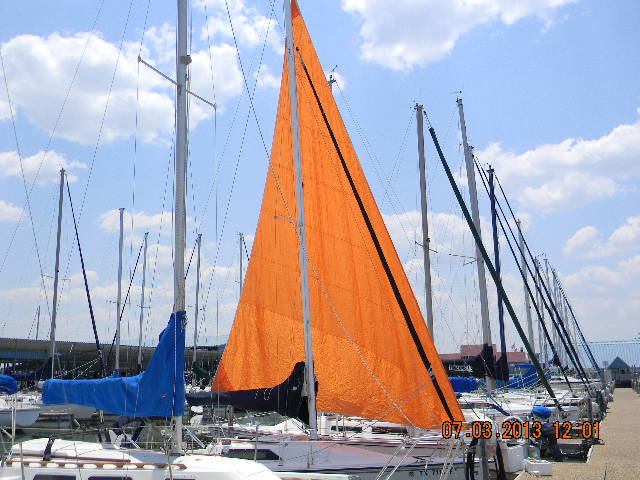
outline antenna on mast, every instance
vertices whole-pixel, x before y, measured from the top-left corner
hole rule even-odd
[[[335,65],[331,70],[329,74],[328,84],[329,84],[330,91],[333,92],[333,84],[336,83],[337,83],[337,79],[335,78],[334,73],[338,66],[339,65]]]

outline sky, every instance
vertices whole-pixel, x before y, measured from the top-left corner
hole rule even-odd
[[[415,112],[415,102],[423,104],[465,196],[467,192],[456,99],[463,98],[469,140],[481,165],[493,166],[523,226],[530,247],[556,269],[588,340],[625,339],[640,335],[640,60],[640,10],[634,1],[600,2],[593,0],[449,0],[330,0],[319,2],[300,0],[300,7],[324,68],[337,79],[333,92],[417,298],[424,303]],[[0,4],[1,87],[0,92],[0,303],[4,309],[0,337],[49,338],[60,167],[66,169],[100,340],[109,343],[115,333],[118,256],[118,208],[125,208],[123,296],[130,291],[122,325],[123,343],[137,343],[139,332],[143,237],[149,232],[142,337],[145,344],[154,344],[172,308],[172,256],[174,89],[170,82],[137,60],[139,56],[169,77],[175,77],[175,4],[138,0],[26,1]],[[224,341],[231,327],[239,293],[239,231],[245,235],[245,269],[258,216],[274,124],[284,51],[284,18],[282,4],[268,0],[194,0],[190,6],[191,91],[217,105],[217,110],[191,96],[187,212],[189,272],[186,291],[190,318],[195,317],[195,260],[191,256],[197,233],[203,233],[199,335],[205,344]],[[468,261],[474,250],[472,239],[432,146],[427,140],[427,167],[436,344],[441,352],[456,352],[460,344],[481,342],[476,266]],[[57,337],[67,340],[93,339],[69,198],[65,192],[62,229]],[[524,319],[524,288],[502,237],[503,281],[519,316]],[[480,194],[483,237],[490,242],[490,210],[486,195]],[[489,282],[492,329],[497,342],[496,288]],[[507,322],[507,344],[520,347],[514,328]]]

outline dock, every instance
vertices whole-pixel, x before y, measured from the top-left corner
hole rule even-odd
[[[640,445],[640,396],[632,388],[619,388],[614,391],[614,401],[609,404],[609,411],[600,428],[600,438],[605,443],[593,447],[590,457],[586,463],[563,462],[553,464],[553,474],[550,478],[554,480],[617,480],[633,478],[637,477],[640,472],[640,453],[638,445]],[[517,478],[523,480],[534,479],[532,474],[523,474]]]

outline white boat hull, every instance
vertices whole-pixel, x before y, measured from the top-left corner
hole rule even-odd
[[[27,407],[17,408],[15,412],[16,416],[16,427],[30,427],[36,422],[39,416],[40,412],[39,408],[35,407],[31,408]],[[5,428],[11,428],[12,424],[12,409],[0,409],[0,427]]]

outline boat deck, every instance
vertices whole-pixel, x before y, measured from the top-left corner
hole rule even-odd
[[[594,446],[588,463],[553,463],[553,476],[548,478],[563,480],[610,480],[627,479],[636,477],[640,471],[640,455],[637,450],[640,440],[640,396],[629,388],[619,388],[614,391],[614,401],[609,404],[609,411],[600,428],[600,437],[605,444]],[[527,473],[518,478],[534,478]]]

